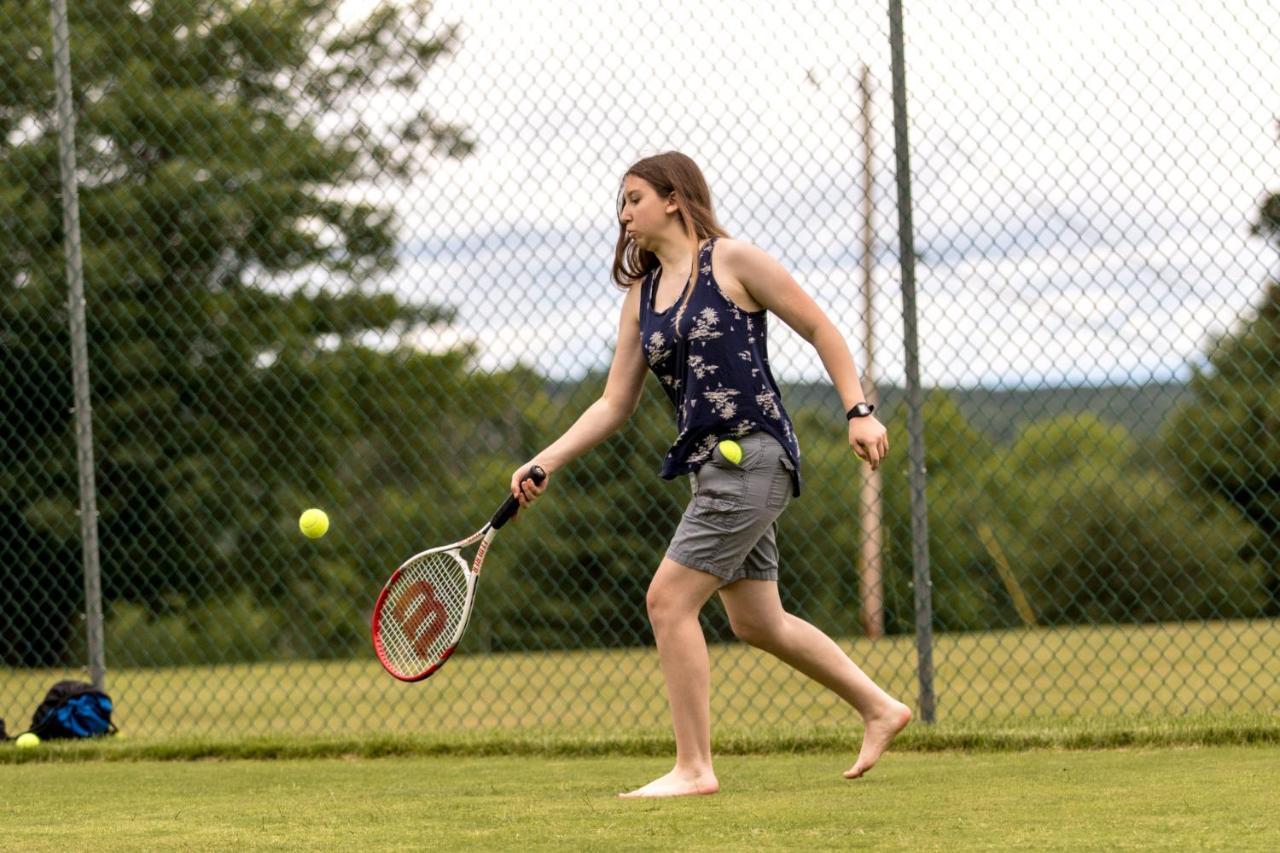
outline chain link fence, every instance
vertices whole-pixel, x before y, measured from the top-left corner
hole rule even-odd
[[[849,456],[840,404],[813,350],[779,321],[771,325],[771,359],[805,454],[805,491],[781,521],[782,595],[789,608],[835,636],[871,675],[908,701],[918,697],[909,471],[927,469],[937,719],[1275,712],[1280,705],[1280,293],[1272,279],[1280,220],[1272,28],[1280,3],[906,3],[904,24],[926,455],[909,461],[888,16],[878,2],[541,4],[68,0],[107,676],[122,728],[135,733],[493,729],[605,731],[665,728],[665,703],[644,606],[645,589],[689,493],[656,476],[674,421],[655,385],[626,429],[558,476],[550,494],[503,534],[486,563],[475,620],[457,659],[426,684],[402,685],[383,674],[369,649],[368,618],[381,582],[404,556],[473,531],[501,500],[511,470],[562,432],[603,388],[623,295],[609,283],[618,183],[630,162],[661,150],[683,149],[704,167],[724,226],[779,258],[843,331],[891,430],[893,453],[875,480]],[[0,712],[21,723],[52,681],[87,668],[86,612],[52,33],[45,3],[0,0],[0,312]],[[728,726],[844,724],[850,714],[834,697],[739,642],[714,601],[703,616],[712,651],[715,719]],[[313,505],[328,511],[333,529],[314,542],[298,534],[297,514]]]

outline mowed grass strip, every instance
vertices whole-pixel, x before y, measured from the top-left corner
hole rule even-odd
[[[1280,788],[1280,747],[1222,747],[1175,750],[1046,751],[996,754],[890,754],[867,778],[851,783],[838,777],[849,756],[826,754],[721,757],[716,764],[724,790],[714,797],[635,802],[613,796],[667,771],[669,759],[615,756],[587,758],[455,757],[252,762],[45,764],[0,767],[0,818],[7,848],[26,850],[333,849],[709,850],[840,849],[935,850],[1006,849],[1065,850],[1167,849],[1280,850],[1274,795]]]
[[[101,761],[295,760],[299,759],[467,756],[517,756],[547,758],[598,756],[673,756],[676,747],[670,731],[602,733],[503,729],[488,731],[335,735],[307,734],[184,736],[141,738],[120,737],[78,741],[48,741],[31,750],[0,746],[0,764],[53,763]],[[1259,715],[1217,716],[1200,715],[1183,717],[1099,718],[1038,718],[963,724],[912,725],[894,741],[893,752],[1009,752],[1035,750],[1081,750],[1119,748],[1155,748],[1245,745],[1280,745],[1280,718]],[[863,733],[859,726],[802,728],[775,726],[744,730],[717,729],[712,737],[715,754],[738,756],[843,752],[852,761]]]

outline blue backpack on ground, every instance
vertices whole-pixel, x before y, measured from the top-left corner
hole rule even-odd
[[[109,696],[88,683],[75,681],[61,681],[52,687],[34,714],[30,730],[44,740],[82,738],[114,734],[117,730],[111,721],[113,703]]]

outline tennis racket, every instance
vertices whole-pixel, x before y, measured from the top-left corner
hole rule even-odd
[[[375,604],[371,624],[373,644],[379,661],[390,674],[401,680],[411,682],[424,680],[441,667],[455,651],[463,636],[473,609],[476,585],[486,553],[496,534],[518,511],[519,503],[514,496],[509,495],[487,524],[466,539],[422,552],[408,559],[389,578]],[[539,466],[533,466],[522,479],[541,484],[547,475]],[[470,565],[463,559],[462,550],[480,542]]]

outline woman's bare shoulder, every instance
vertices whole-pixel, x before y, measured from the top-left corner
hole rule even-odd
[[[716,250],[723,260],[734,267],[741,265],[749,265],[770,259],[769,255],[757,246],[747,241],[734,238],[719,238],[716,242]]]

